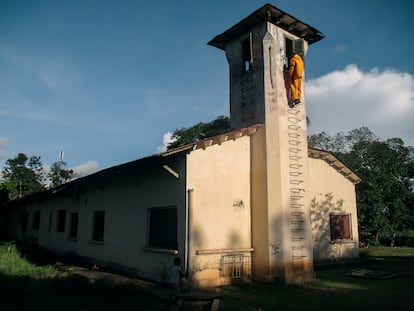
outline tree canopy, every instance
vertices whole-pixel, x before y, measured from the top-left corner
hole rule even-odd
[[[51,187],[56,187],[61,185],[71,180],[73,177],[74,172],[71,170],[66,169],[66,162],[62,161],[57,161],[59,162],[56,162],[51,166],[49,174],[47,175],[50,181],[51,185]]]
[[[45,188],[44,184],[45,180],[44,172],[40,156],[32,156],[29,158],[23,153],[19,153],[15,158],[7,160],[2,171],[2,182],[0,186],[2,190],[7,192],[9,199],[12,200],[22,197],[29,194],[43,190]]]
[[[55,187],[67,182],[73,178],[73,171],[66,169],[66,163],[62,161],[57,162],[52,165],[49,172],[46,174],[43,167],[40,156],[32,156],[29,158],[25,153],[19,153],[15,158],[9,159],[5,162],[5,165],[1,172],[0,187],[0,203],[4,203],[10,200],[14,200],[31,194],[37,192],[44,190],[48,187]]]
[[[201,122],[191,127],[187,128],[182,128],[174,130],[172,137],[173,141],[167,147],[168,150],[187,144],[228,132],[231,130],[230,121],[229,117],[223,116],[219,116],[214,120],[208,123],[203,123]]]

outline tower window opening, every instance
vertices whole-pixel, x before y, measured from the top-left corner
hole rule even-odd
[[[289,67],[290,59],[292,58],[293,54],[293,42],[291,39],[287,38],[285,38],[285,68],[288,69]]]
[[[303,59],[304,55],[304,41],[305,40],[301,39],[294,40],[286,37],[285,40],[285,68],[288,69],[289,67],[290,61],[293,56],[295,53],[299,54]]]
[[[242,41],[242,53],[243,61],[244,71],[249,71],[253,69],[253,47],[252,32],[251,34],[250,32],[249,37]]]

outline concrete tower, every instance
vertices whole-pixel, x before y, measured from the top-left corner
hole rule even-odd
[[[259,132],[254,136],[251,169],[252,191],[252,242],[254,250],[253,274],[256,279],[271,281],[277,280],[288,283],[297,283],[313,278],[313,250],[309,206],[306,194],[308,175],[308,156],[306,110],[306,101],[302,91],[301,103],[293,108],[289,107],[290,96],[289,79],[289,62],[293,51],[305,55],[309,45],[322,39],[323,35],[319,31],[271,5],[266,4],[231,28],[213,39],[208,43],[225,51],[230,70],[230,113],[231,123],[234,128],[240,128],[259,123],[263,124]]]

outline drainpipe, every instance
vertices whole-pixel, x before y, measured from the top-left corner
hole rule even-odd
[[[187,198],[186,219],[186,228],[185,249],[185,261],[184,266],[185,264],[186,277],[189,283],[190,283],[189,276],[190,262],[189,264],[190,258],[190,223],[191,225],[190,220],[192,204],[192,197],[193,189],[188,189],[187,192]]]

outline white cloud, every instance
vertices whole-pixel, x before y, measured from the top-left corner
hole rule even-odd
[[[308,114],[311,121],[310,134],[317,133],[324,131],[330,134],[334,134],[340,131],[345,132],[359,127],[366,126],[383,139],[397,137],[402,138],[407,145],[414,145],[414,99],[414,79],[411,74],[387,69],[382,71],[375,68],[367,72],[363,72],[356,65],[350,65],[341,71],[335,71],[320,77],[306,82],[306,94]]]
[[[157,151],[159,152],[163,152],[167,150],[167,145],[175,141],[175,139],[171,137],[173,133],[171,132],[165,132],[163,136],[163,143],[162,145],[157,147]]]
[[[84,176],[89,175],[97,171],[99,166],[99,165],[97,162],[93,161],[89,161],[85,163],[84,163],[71,168],[73,170],[75,179],[76,178],[79,178]]]

